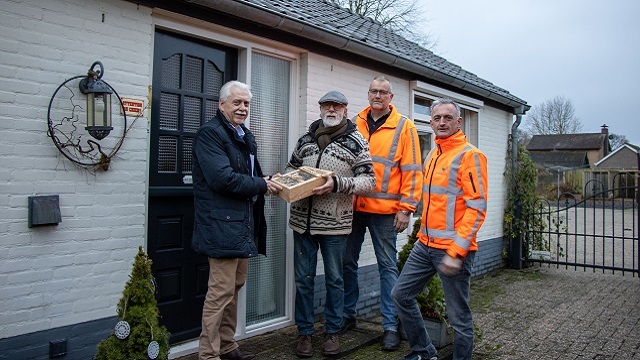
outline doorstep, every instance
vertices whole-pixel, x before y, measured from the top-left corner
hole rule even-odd
[[[295,354],[295,348],[297,344],[297,327],[293,325],[278,330],[238,341],[239,345],[242,350],[256,354],[256,359],[299,359]],[[373,322],[374,319],[368,320],[358,320],[356,328],[344,334],[340,335],[340,353],[332,358],[343,358],[352,353],[364,347],[380,342],[383,334],[379,321]],[[313,339],[314,355],[311,359],[324,359],[321,353],[324,327],[321,323],[316,322]],[[197,353],[187,355],[175,358],[177,360],[197,360]]]

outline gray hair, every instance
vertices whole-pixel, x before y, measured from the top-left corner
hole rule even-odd
[[[231,88],[236,87],[246,91],[249,93],[249,98],[251,99],[252,98],[252,94],[250,88],[250,86],[242,82],[236,80],[232,80],[224,84],[221,88],[219,94],[219,99],[224,101],[225,100],[226,100],[231,93]]]
[[[430,107],[430,112],[433,113],[434,108],[439,105],[445,105],[449,104],[453,105],[456,109],[456,114],[457,114],[456,118],[460,118],[461,111],[460,107],[456,102],[449,98],[439,98],[432,103]]]
[[[372,82],[375,81],[387,82],[389,85],[389,89],[390,93],[393,93],[392,89],[392,85],[391,81],[384,76],[382,75],[378,75],[373,78]]]

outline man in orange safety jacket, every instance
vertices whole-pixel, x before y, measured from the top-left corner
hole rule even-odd
[[[355,327],[356,307],[359,295],[358,278],[358,260],[367,227],[369,229],[377,261],[380,280],[380,304],[384,334],[381,346],[384,351],[393,351],[399,349],[400,339],[398,331],[397,314],[391,296],[391,291],[398,277],[396,238],[398,233],[404,231],[408,226],[410,214],[414,212],[420,200],[422,187],[421,154],[416,127],[412,121],[398,112],[390,103],[393,97],[390,81],[380,75],[371,82],[368,93],[369,106],[352,119],[369,144],[376,178],[376,187],[373,193],[356,197],[352,231],[348,239],[343,268],[345,301],[341,331],[343,332]]]
[[[429,154],[424,164],[423,209],[419,242],[415,243],[391,294],[401,321],[413,352],[404,359],[437,359],[436,350],[427,333],[415,298],[435,275],[439,274],[443,284],[449,324],[454,328],[454,360],[472,360],[474,334],[472,314],[469,305],[470,279],[477,246],[476,235],[485,219],[488,187],[486,156],[468,141],[460,129],[462,124],[459,105],[449,99],[438,99],[431,104],[431,126],[436,137],[436,146]]]

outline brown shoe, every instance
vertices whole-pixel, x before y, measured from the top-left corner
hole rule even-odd
[[[307,358],[312,357],[313,353],[312,342],[312,335],[298,335],[298,344],[295,351],[296,355],[301,358]]]
[[[251,360],[255,358],[255,354],[250,353],[241,351],[238,347],[232,351],[228,353],[220,355],[220,358],[224,360]]]
[[[329,334],[325,334],[324,341],[322,347],[322,355],[328,356],[337,355],[339,352],[340,343],[339,341],[339,337],[337,333],[333,333]]]

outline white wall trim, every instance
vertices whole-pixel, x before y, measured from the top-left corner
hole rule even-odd
[[[484,107],[484,102],[455,92],[451,91],[432,85],[426,83],[421,81],[414,80],[410,82],[411,89],[415,91],[425,92],[429,94],[433,94],[442,97],[447,97],[457,101],[458,102],[480,108]]]

